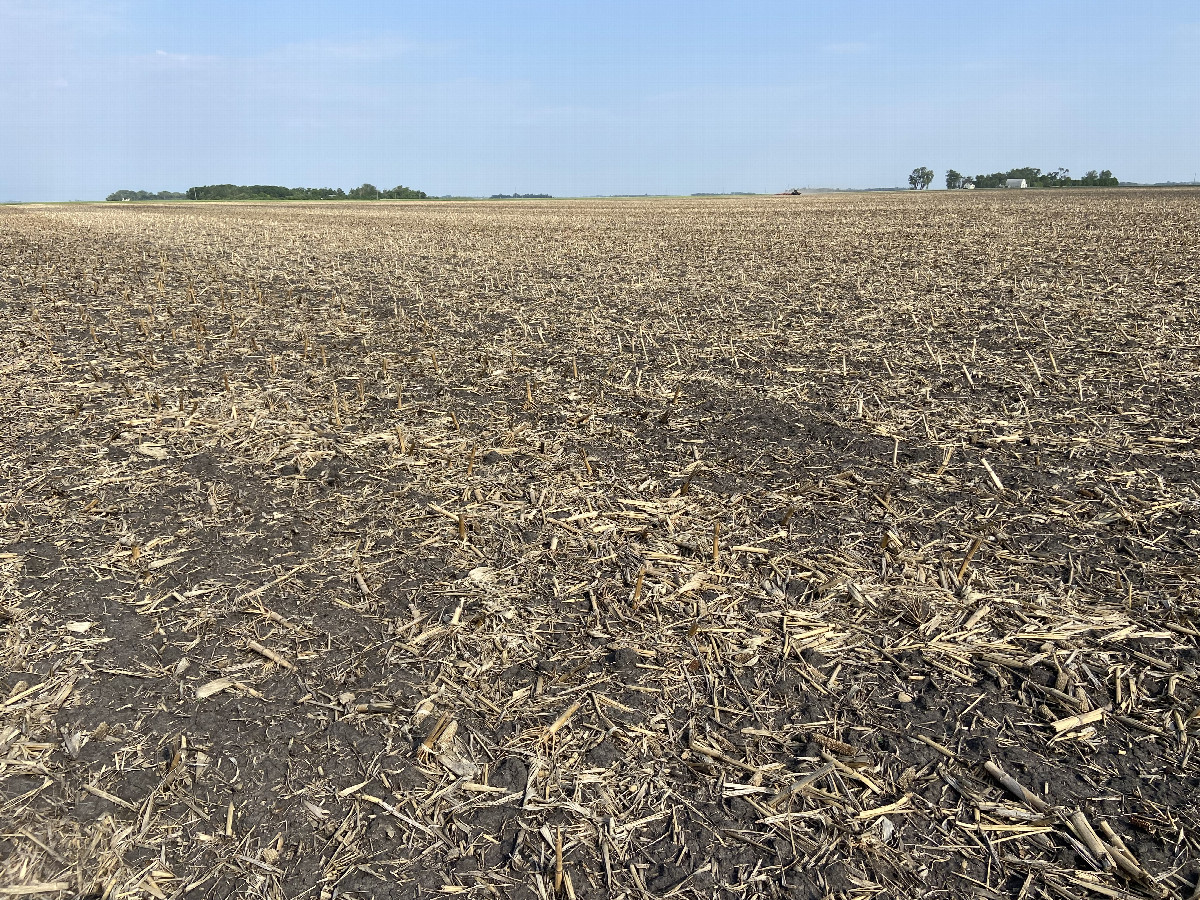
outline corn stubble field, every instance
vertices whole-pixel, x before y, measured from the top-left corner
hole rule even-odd
[[[69,897],[793,897],[1191,898],[1200,874],[1198,467],[1200,192],[1101,190],[974,195],[858,195],[730,200],[442,204],[28,206],[0,210],[0,628],[0,893]]]

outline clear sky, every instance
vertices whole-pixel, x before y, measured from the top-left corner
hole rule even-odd
[[[856,187],[900,185],[917,165],[970,175],[1022,166],[1110,169],[1125,181],[1191,180],[1200,166],[1200,3],[1195,0],[1016,0],[1006,3],[858,0],[577,2],[284,0],[0,0],[0,200],[98,199],[119,188],[160,190],[223,182],[343,187],[406,184],[434,195],[545,192],[557,195],[777,191],[799,186]]]

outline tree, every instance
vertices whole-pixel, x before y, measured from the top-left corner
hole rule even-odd
[[[962,186],[963,180],[963,175],[952,169],[947,171],[946,176],[946,188],[950,190],[958,189]]]
[[[374,200],[382,198],[401,199],[425,199],[426,193],[400,185],[388,191],[381,191],[373,185],[366,183],[348,193],[341,188],[321,187],[287,187],[275,185],[239,185],[227,184],[190,187],[185,198],[193,200],[336,200],[355,199]],[[130,194],[132,199],[181,199],[184,195],[171,195],[167,192],[160,192],[156,195],[139,192],[117,192],[108,199],[124,199],[123,194]]]
[[[926,167],[922,166],[913,170],[908,179],[909,184],[911,189],[926,189],[932,183],[934,176],[933,171]]]
[[[119,190],[107,196],[106,201],[136,201],[159,200],[170,200],[185,199],[185,194],[180,192],[162,191],[155,193],[139,190]]]
[[[1067,168],[1063,167],[1045,173],[1034,167],[1014,168],[1008,171],[976,176],[974,180],[978,188],[997,188],[1004,187],[1008,179],[1024,178],[1030,186],[1045,187],[1081,187],[1118,186],[1120,181],[1108,170],[1099,171],[1090,170],[1078,178],[1073,178]]]
[[[385,199],[426,199],[427,196],[425,192],[400,185],[392,189],[382,192],[381,196]]]
[[[1035,184],[1040,181],[1041,173],[1040,168],[1034,167],[1023,167],[1011,169],[1006,175],[1005,182],[1009,179],[1022,179],[1026,180],[1028,184]]]

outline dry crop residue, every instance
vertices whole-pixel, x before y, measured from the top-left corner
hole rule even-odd
[[[103,897],[1055,897],[1191,897],[1200,873],[1198,467],[1200,191],[1096,190],[677,201],[9,207],[0,221],[0,893]]]

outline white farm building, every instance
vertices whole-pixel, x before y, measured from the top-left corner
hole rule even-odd
[[[1025,179],[1011,178],[1006,180],[1006,188],[1015,188],[1024,189],[1028,187],[1027,183]]]

